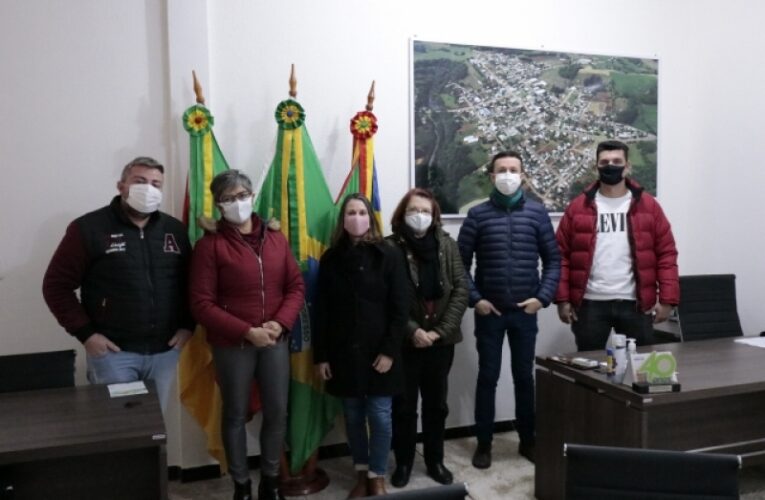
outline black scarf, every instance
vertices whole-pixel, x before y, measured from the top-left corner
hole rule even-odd
[[[418,280],[419,282],[418,293],[424,300],[431,301],[443,297],[443,289],[441,283],[440,268],[438,254],[438,241],[433,228],[429,229],[424,236],[420,238],[416,237],[412,229],[403,224],[402,233],[407,246],[412,252],[418,263]]]

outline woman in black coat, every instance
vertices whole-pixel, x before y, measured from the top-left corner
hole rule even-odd
[[[362,194],[351,194],[343,201],[330,247],[320,261],[314,340],[314,362],[319,375],[326,382],[327,392],[342,399],[349,445],[359,480],[348,498],[385,494],[384,484],[392,433],[392,396],[398,393],[403,385],[403,372],[401,364],[401,342],[405,331],[409,308],[409,291],[403,259],[399,250],[384,242],[369,201]]]
[[[421,412],[424,457],[428,475],[441,484],[452,484],[453,476],[443,463],[445,422],[449,411],[447,401],[449,373],[452,365],[456,344],[462,340],[460,326],[468,301],[468,286],[463,265],[456,242],[441,227],[440,208],[432,193],[415,187],[403,197],[393,214],[391,222],[393,233],[389,238],[398,246],[406,257],[409,281],[414,290],[402,352],[406,383],[404,392],[394,398],[393,417],[393,448],[396,459],[396,468],[391,479],[392,486],[403,487],[408,483],[415,455],[418,414],[418,398],[422,398]]]

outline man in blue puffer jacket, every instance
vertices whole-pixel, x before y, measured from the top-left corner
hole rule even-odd
[[[525,198],[521,186],[523,171],[522,159],[518,153],[509,151],[496,154],[489,165],[489,171],[494,188],[489,200],[470,209],[459,233],[458,244],[463,262],[470,279],[469,305],[475,308],[475,332],[479,361],[475,408],[477,446],[472,462],[475,467],[485,469],[491,466],[491,448],[495,410],[495,394],[501,366],[504,338],[507,334],[510,349],[516,408],[516,426],[520,437],[519,453],[533,463],[535,432],[533,373],[537,327],[537,311],[549,305],[554,298],[560,275],[560,256],[549,214],[542,204]],[[476,267],[474,278],[470,274],[475,253]],[[542,261],[541,279],[539,271],[540,257]]]

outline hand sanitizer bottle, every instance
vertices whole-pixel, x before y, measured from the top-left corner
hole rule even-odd
[[[625,377],[623,378],[622,383],[631,387],[633,383],[636,379],[635,369],[633,365],[633,355],[636,354],[636,339],[632,338],[627,338],[627,365]]]
[[[628,355],[636,353],[636,339],[632,338],[627,338],[627,351]]]

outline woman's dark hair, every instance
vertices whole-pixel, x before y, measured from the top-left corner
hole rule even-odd
[[[331,239],[331,246],[335,247],[342,243],[348,242],[350,239],[347,232],[344,228],[344,216],[345,210],[349,202],[353,200],[361,201],[365,205],[370,221],[369,230],[362,240],[366,242],[378,242],[382,240],[382,232],[376,218],[370,201],[361,193],[354,193],[349,195],[344,199],[339,211],[337,221]]]
[[[398,233],[405,223],[406,208],[410,200],[413,196],[417,196],[429,200],[432,206],[432,213],[433,225],[437,227],[441,227],[441,211],[438,203],[431,191],[421,188],[413,188],[405,194],[395,209],[391,218],[391,228],[394,233]]]

